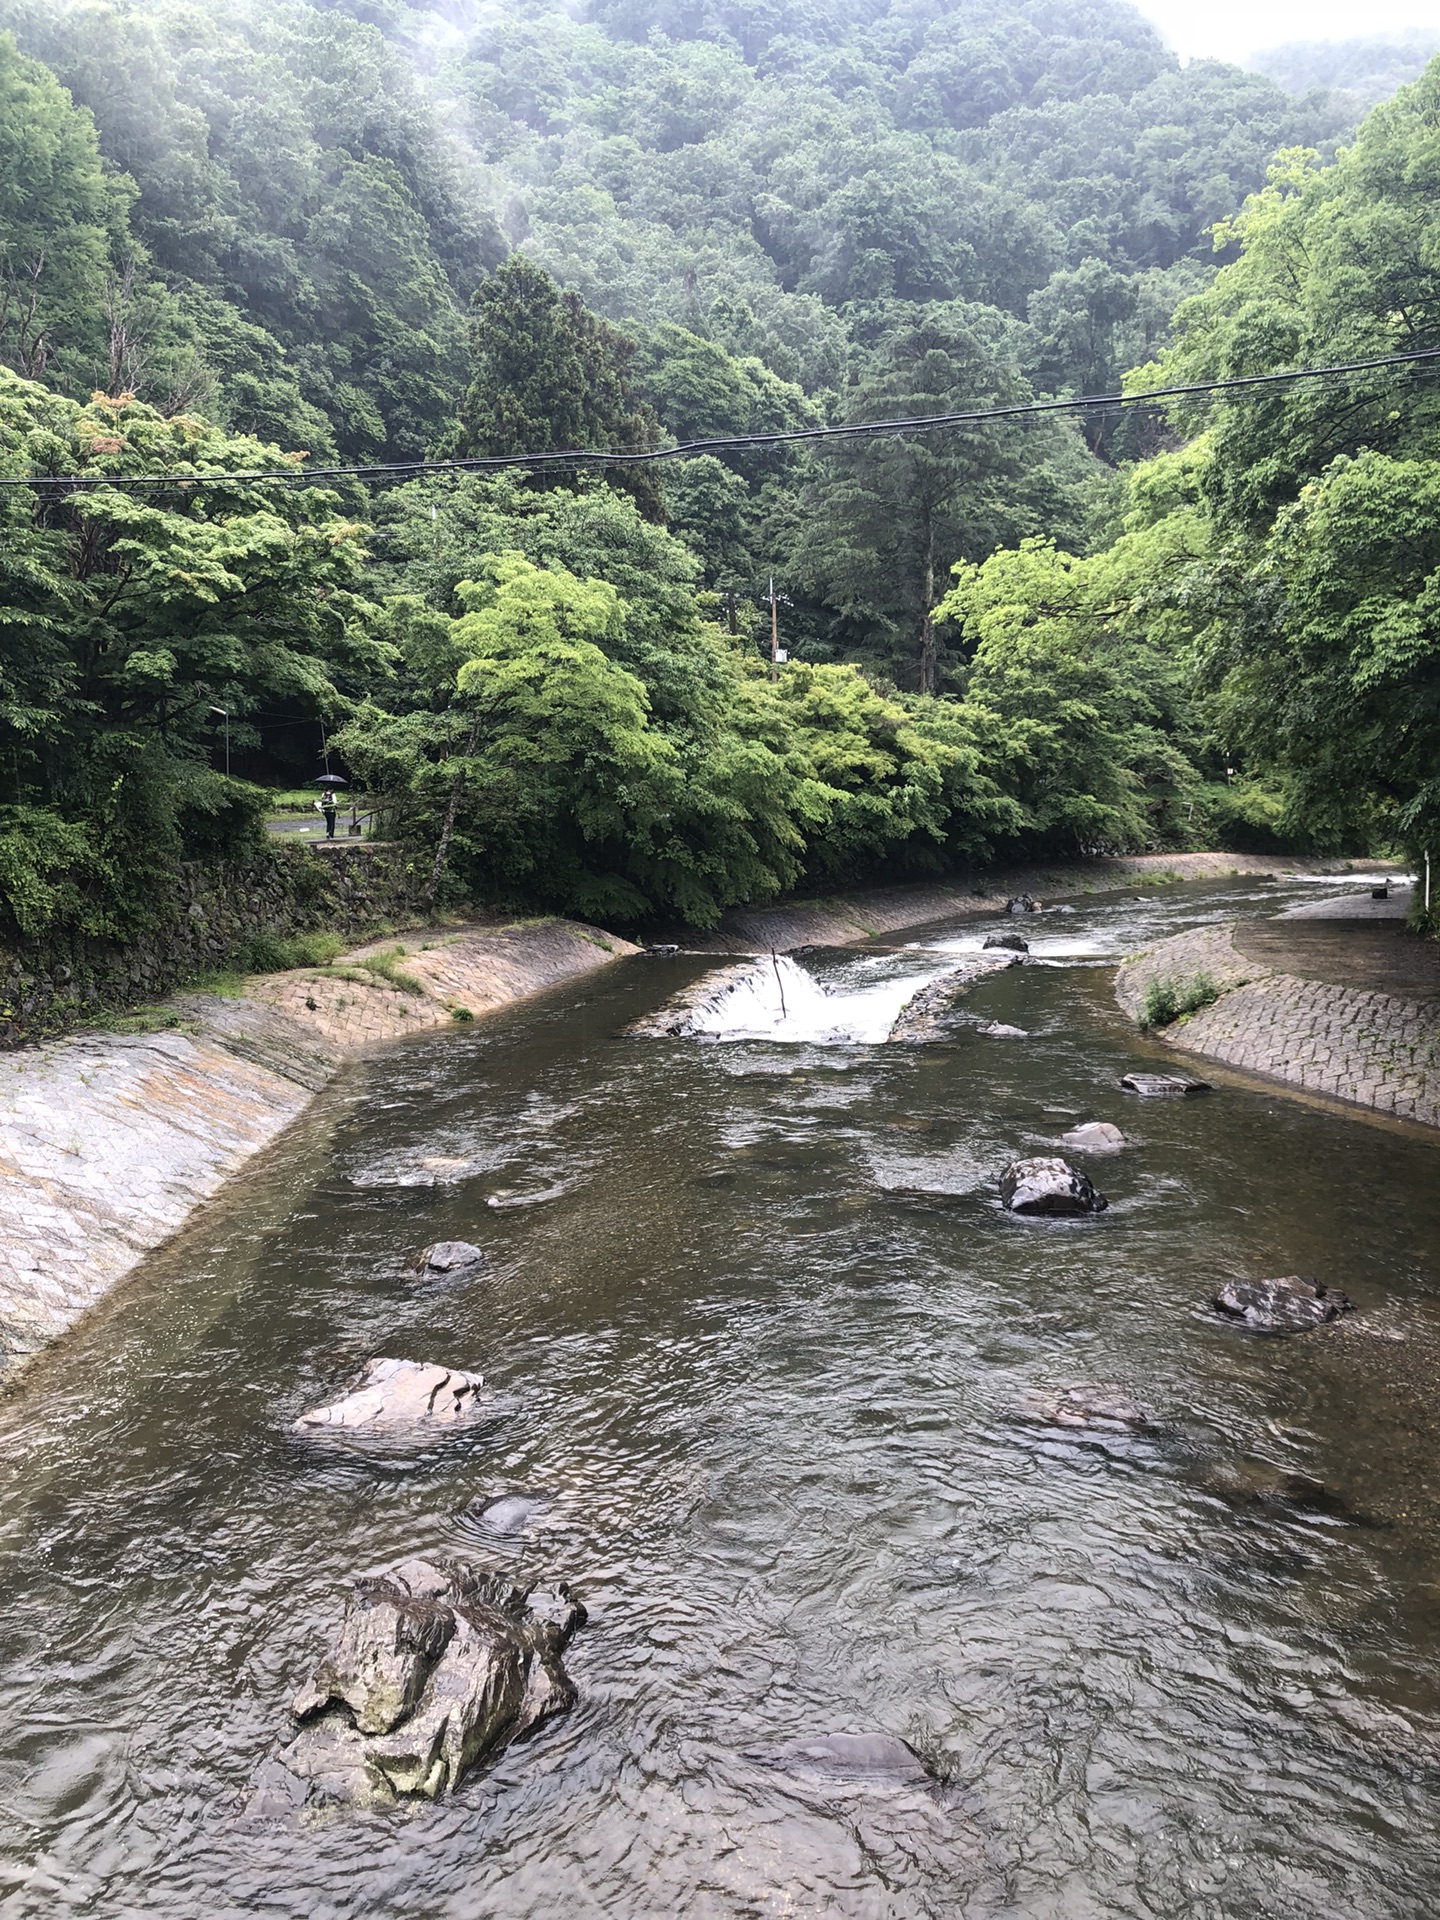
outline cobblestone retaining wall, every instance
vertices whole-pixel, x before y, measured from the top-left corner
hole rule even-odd
[[[178,872],[174,911],[162,926],[127,945],[72,935],[0,950],[0,1050],[73,1024],[81,1017],[160,996],[196,974],[224,969],[258,933],[286,936],[325,928],[350,937],[414,916],[418,885],[398,850],[364,845],[290,846],[283,843],[266,844],[246,864],[185,865]]]
[[[1426,1125],[1440,1126],[1440,1007],[1386,993],[1326,983],[1272,969],[1241,953],[1231,941],[1230,924],[1181,934],[1125,962],[1117,974],[1116,999],[1133,1018],[1139,1013],[1147,985],[1156,979],[1185,983],[1201,972],[1223,991],[1214,1003],[1165,1027],[1159,1035],[1168,1044],[1302,1089]]]

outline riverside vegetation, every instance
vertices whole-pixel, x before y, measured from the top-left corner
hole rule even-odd
[[[126,941],[166,911],[180,859],[243,858],[261,831],[265,784],[294,787],[332,751],[441,901],[494,898],[636,926],[657,915],[704,925],[740,901],[988,862],[1135,848],[1429,848],[1440,811],[1436,398],[1405,368],[1253,397],[602,469],[287,484],[256,471],[564,448],[624,449],[1116,387],[1146,388],[1434,344],[1440,65],[1357,121],[1358,95],[1282,87],[1214,61],[1180,66],[1128,5],[951,4],[680,8],[599,0],[574,16],[536,0],[461,30],[416,6],[0,0],[0,475],[183,479],[187,484],[0,491],[0,937],[23,944],[62,930]],[[765,583],[775,577],[789,665],[770,671]]]

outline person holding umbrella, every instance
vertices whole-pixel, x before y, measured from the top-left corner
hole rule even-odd
[[[333,841],[335,834],[338,806],[334,788],[345,784],[339,777],[327,775],[321,779],[322,791],[314,803],[315,809],[321,813],[325,823],[326,838]]]

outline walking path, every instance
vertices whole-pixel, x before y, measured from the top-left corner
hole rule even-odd
[[[1180,989],[1202,980],[1220,992],[1213,1002],[1159,1030],[1164,1043],[1297,1088],[1420,1124],[1440,1127],[1440,944],[1408,934],[1401,923],[1403,899],[1381,916],[1367,896],[1352,898],[1353,918],[1345,919],[1346,901],[1322,903],[1276,919],[1218,926],[1174,936],[1121,965],[1115,989],[1122,1008],[1138,1019],[1151,983],[1171,983]]]

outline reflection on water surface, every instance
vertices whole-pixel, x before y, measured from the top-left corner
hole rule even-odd
[[[1437,1143],[1226,1083],[1205,1101],[1138,1103],[1117,1091],[1120,1072],[1156,1062],[1112,1007],[1108,967],[1079,963],[1199,921],[1275,910],[1298,890],[1249,883],[1098,900],[1024,926],[1065,965],[1016,968],[977,987],[968,1009],[1029,1031],[1023,1043],[963,1027],[941,1048],[619,1039],[622,1026],[700,973],[698,960],[637,961],[473,1030],[433,1035],[360,1065],[257,1175],[42,1362],[3,1410],[0,1915],[211,1916],[1023,1916],[1025,1920],[1431,1915],[1440,1904],[1440,1561],[1425,1439],[1402,1432],[1325,1338],[1249,1340],[1200,1312],[1217,1275],[1309,1271],[1343,1286],[1396,1346],[1440,1334]],[[237,1820],[245,1780],[286,1730],[284,1709],[347,1574],[437,1550],[576,1583],[593,1619],[566,1656],[582,1705],[441,1806],[291,1825]],[[485,1425],[422,1454],[309,1445],[288,1426],[375,1352],[482,1369],[498,1398]],[[1091,1168],[1112,1206],[1096,1221],[1015,1221],[997,1209],[998,1167],[1088,1117],[1118,1120],[1136,1146]],[[791,1777],[746,1755],[801,1735],[879,1731],[908,1738],[947,1783],[933,1791]],[[1064,1430],[1034,1418],[1036,1401],[1079,1382],[1110,1382],[1151,1411],[1146,1431]],[[995,927],[931,932],[909,955],[808,957],[830,991],[867,990]],[[417,1246],[459,1237],[485,1246],[491,1267],[419,1280],[403,1268]]]

